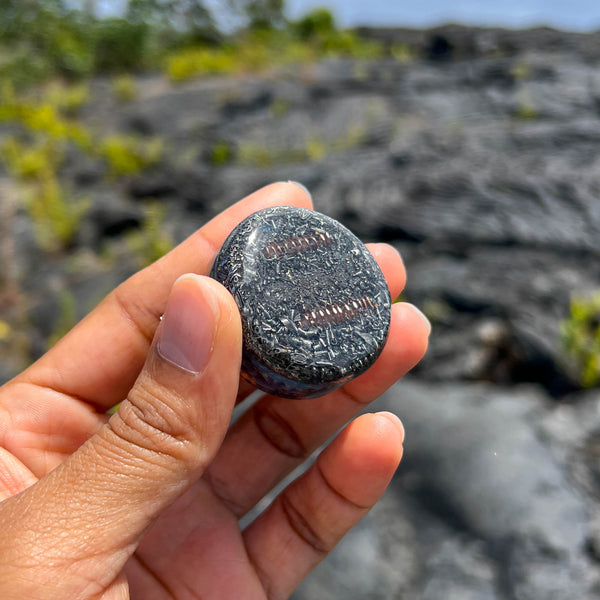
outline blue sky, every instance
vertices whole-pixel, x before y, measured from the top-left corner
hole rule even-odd
[[[586,31],[600,29],[600,0],[505,0],[501,1],[479,0],[419,0],[410,2],[390,0],[285,0],[289,16],[295,18],[305,13],[312,8],[326,6],[332,10],[340,26],[370,25],[427,27],[449,22],[489,26],[495,25],[518,28],[540,25],[548,25],[563,29]],[[96,0],[100,14],[109,14],[117,12],[126,4],[126,0]],[[223,11],[224,0],[205,0],[206,4],[218,12]]]
[[[333,11],[341,25],[350,26],[361,24],[386,25],[405,25],[419,27],[425,27],[451,21],[479,25],[499,25],[516,28],[543,24],[565,29],[590,31],[600,28],[600,0],[505,0],[499,3],[487,0],[419,0],[415,2],[400,2],[392,0],[286,0],[290,16],[295,17],[317,6],[327,6]]]

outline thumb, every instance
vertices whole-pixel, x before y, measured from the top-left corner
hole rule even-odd
[[[65,572],[79,572],[88,586],[90,581],[111,583],[135,548],[143,532],[160,513],[199,478],[218,450],[229,423],[238,388],[241,353],[241,325],[236,305],[227,291],[213,279],[187,274],[176,281],[144,367],[127,398],[107,423],[70,458],[30,488],[0,505],[0,518],[11,530],[0,535],[0,553],[9,565],[23,562],[30,568],[37,558],[42,565],[60,565],[55,574],[57,587],[49,597],[79,597],[80,590],[63,588],[77,583],[66,581]],[[40,585],[30,571],[24,578],[28,585]],[[22,597],[36,597],[19,588]]]

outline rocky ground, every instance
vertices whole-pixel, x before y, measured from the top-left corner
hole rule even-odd
[[[333,60],[260,77],[206,80],[173,87],[157,76],[139,79],[140,100],[121,106],[111,99],[108,81],[95,81],[93,101],[82,114],[89,126],[163,138],[166,151],[159,165],[137,176],[110,183],[99,166],[75,152],[66,161],[61,175],[93,201],[74,246],[69,252],[47,257],[35,248],[30,224],[22,213],[9,213],[10,235],[3,233],[4,256],[12,256],[10,269],[27,299],[28,352],[40,353],[64,312],[61,293],[69,289],[78,316],[137,267],[134,259],[120,253],[120,240],[143,224],[145,198],[158,199],[166,208],[164,227],[178,241],[224,207],[271,180],[298,180],[311,189],[317,209],[341,220],[365,240],[386,240],[402,250],[410,279],[404,297],[422,307],[434,323],[429,354],[413,375],[379,400],[377,405],[401,415],[407,431],[405,459],[385,499],[295,594],[294,599],[582,600],[600,595],[600,392],[582,390],[561,345],[560,324],[567,316],[570,296],[600,290],[600,35],[566,34],[549,30],[513,32],[448,27],[434,31],[368,30],[366,34],[388,42],[406,42],[412,49],[412,59],[373,61]],[[0,375],[5,380],[23,364],[12,355],[5,360]],[[2,193],[10,194],[11,182],[2,178]]]

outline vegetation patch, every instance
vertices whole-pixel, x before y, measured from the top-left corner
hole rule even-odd
[[[145,209],[145,219],[142,227],[137,231],[133,232],[128,235],[127,242],[130,249],[137,259],[140,268],[150,265],[167,253],[175,246],[172,237],[166,232],[164,224],[165,214],[165,207],[155,201],[150,201]]]
[[[568,319],[564,320],[561,326],[561,330],[563,347],[581,385],[588,388],[600,384],[600,292],[588,297],[579,297],[575,296],[571,299]]]
[[[87,198],[76,197],[61,184],[58,174],[68,145],[73,145],[93,158],[104,161],[112,178],[133,175],[156,163],[162,157],[163,145],[160,139],[146,139],[120,134],[110,134],[104,137],[98,136],[83,124],[72,117],[89,99],[88,87],[81,84],[69,87],[56,83],[45,88],[41,94],[18,95],[10,84],[4,84],[0,98],[0,120],[18,125],[18,134],[7,136],[0,145],[0,158],[10,175],[22,185],[23,207],[30,216],[39,246],[46,251],[55,252],[70,246],[91,203]]]
[[[124,73],[113,78],[112,85],[112,90],[114,95],[119,103],[124,104],[134,101],[138,95],[138,90],[137,85],[133,77],[130,74]]]
[[[116,133],[108,136],[100,141],[98,153],[107,163],[111,175],[115,177],[121,176],[134,175],[154,164],[160,160],[163,150],[163,143],[158,137],[150,140],[143,140],[133,136]]]

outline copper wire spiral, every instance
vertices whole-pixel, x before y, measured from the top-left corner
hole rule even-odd
[[[371,300],[368,296],[364,296],[346,301],[342,301],[332,304],[319,307],[303,313],[300,319],[300,327],[305,330],[313,326],[322,326],[330,324],[340,324],[353,319],[358,314],[363,311],[376,308]]]
[[[266,245],[263,249],[263,253],[267,259],[279,258],[285,255],[289,255],[300,254],[309,250],[313,250],[330,247],[333,242],[331,235],[326,231],[316,231],[313,233],[308,233],[291,237],[278,241],[274,241]]]

